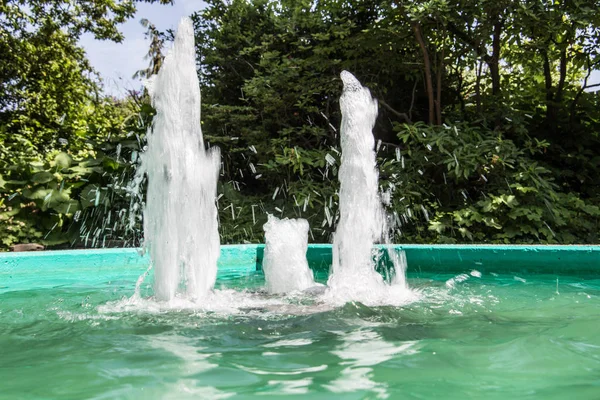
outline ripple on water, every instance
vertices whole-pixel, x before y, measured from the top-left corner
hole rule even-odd
[[[245,285],[234,280],[214,291],[214,297],[203,303],[179,298],[169,304],[157,302],[150,298],[119,298],[133,289],[91,288],[87,290],[61,288],[3,294],[0,317],[0,365],[3,369],[2,393],[15,399],[27,386],[30,397],[143,398],[201,398],[262,397],[268,394],[352,398],[398,398],[411,395],[424,398],[442,397],[447,399],[525,397],[596,399],[593,388],[600,370],[600,337],[596,334],[600,287],[598,281],[560,277],[560,293],[556,294],[556,277],[525,277],[527,286],[510,276],[483,274],[481,278],[472,275],[448,289],[446,282],[458,274],[420,275],[410,281],[419,294],[419,300],[400,306],[370,306],[356,301],[340,305],[327,303],[324,294],[269,295],[260,289],[238,289]]]

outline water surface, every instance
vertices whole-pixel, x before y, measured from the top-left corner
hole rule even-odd
[[[233,308],[214,311],[152,307],[152,301],[126,305],[124,299],[132,295],[135,281],[114,281],[95,286],[60,286],[50,289],[5,292],[0,295],[0,398],[125,399],[246,398],[296,396],[300,398],[337,399],[385,398],[404,399],[500,399],[511,398],[562,399],[599,399],[600,391],[600,278],[560,277],[553,276],[471,275],[409,274],[409,285],[421,291],[421,300],[401,307],[368,307],[355,302],[336,309],[320,302],[318,297],[295,295],[285,297],[269,295],[261,290],[265,280],[259,272],[250,276],[221,278],[216,282],[220,301],[231,301]]]

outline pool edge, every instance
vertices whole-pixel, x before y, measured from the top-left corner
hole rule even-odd
[[[586,271],[600,274],[600,245],[438,245],[395,244],[391,245],[377,245],[378,249],[391,247],[395,251],[405,251],[409,271],[447,271],[464,270],[469,268],[500,271],[509,270],[525,270],[530,272],[569,273]],[[65,250],[13,253],[0,253],[0,274],[8,269],[15,273],[17,270],[49,268],[58,266],[62,269],[77,268],[84,264],[89,267],[98,268],[119,266],[139,267],[148,265],[148,257],[136,248],[114,248],[110,249]],[[248,270],[259,269],[263,258],[264,244],[243,244],[239,245],[222,245],[219,261],[219,269],[238,269],[242,266]],[[311,244],[308,248],[307,257],[310,264],[316,268],[323,268],[331,264],[332,244]]]

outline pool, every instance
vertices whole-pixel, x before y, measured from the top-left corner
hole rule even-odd
[[[260,267],[262,246],[224,246],[214,298],[208,307],[179,302],[164,306],[146,299],[152,290],[147,282],[140,286],[141,299],[131,299],[137,279],[145,271],[147,261],[133,250],[69,252],[0,256],[0,398],[182,399],[187,398],[246,398],[295,396],[305,398],[475,399],[480,398],[599,399],[600,387],[600,249],[595,246],[506,247],[484,246],[403,246],[409,263],[408,282],[419,295],[418,300],[399,307],[384,306],[368,307],[356,302],[333,308],[313,295],[272,296],[262,290],[264,280]],[[320,282],[326,281],[328,246],[312,246],[308,256]]]

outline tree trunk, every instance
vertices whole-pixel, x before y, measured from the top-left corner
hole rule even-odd
[[[483,62],[479,61],[477,63],[476,81],[475,84],[476,100],[476,104],[477,114],[480,115],[482,114],[481,93],[481,80],[482,74]]]
[[[441,126],[442,122],[442,105],[441,101],[442,87],[442,81],[444,70],[444,48],[442,47],[441,55],[438,69],[437,73],[436,92],[436,124]]]
[[[557,106],[562,100],[563,93],[566,80],[567,70],[567,52],[566,48],[561,51],[560,60],[560,65],[559,82],[558,82],[556,94],[554,98],[555,102]]]
[[[421,30],[420,24],[416,22],[412,22],[411,25],[415,34],[416,39],[421,49],[423,56],[424,68],[426,85],[426,89],[428,98],[429,114],[429,121],[428,121],[430,125],[434,123],[435,116],[434,95],[433,85],[431,73],[431,65],[429,55]]]
[[[546,114],[546,123],[549,128],[553,125],[555,119],[555,115],[554,96],[553,91],[552,78],[551,67],[547,52],[542,49],[543,69],[545,82]]]
[[[492,54],[488,62],[489,67],[492,80],[492,95],[496,96],[500,93],[501,89],[499,61],[500,61],[501,41],[501,35],[503,26],[503,22],[498,18],[494,23],[494,28],[492,44]]]
[[[593,70],[591,62],[589,55],[588,54],[586,62],[587,68],[587,72],[582,84],[578,90],[570,106],[570,117],[569,119],[571,127],[573,126],[575,121],[576,111],[577,104],[584,91],[587,87],[589,78]]]

